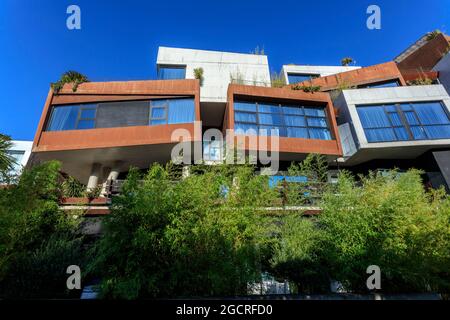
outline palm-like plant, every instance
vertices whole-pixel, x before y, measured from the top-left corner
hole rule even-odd
[[[0,134],[0,174],[5,173],[12,169],[12,168],[14,164],[14,159],[9,155],[7,151],[12,147],[12,142],[10,137],[6,135]]]
[[[77,89],[77,88],[80,83],[89,82],[89,79],[84,75],[76,71],[67,71],[61,75],[61,77],[57,82],[53,83],[52,82],[52,87],[55,93],[57,93],[63,88],[64,84],[69,83],[73,83],[72,90],[74,93]]]
[[[354,62],[353,58],[349,57],[346,57],[342,59],[341,62],[342,66],[347,66],[352,63]]]

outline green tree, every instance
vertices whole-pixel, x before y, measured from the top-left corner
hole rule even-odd
[[[266,203],[274,193],[268,186],[268,177],[255,176],[252,167],[216,166],[193,167],[189,176],[175,183],[171,180],[168,171],[156,163],[150,169],[142,181],[136,170],[131,170],[121,195],[114,199],[111,215],[105,220],[105,232],[96,249],[95,260],[92,264],[90,270],[102,278],[101,290],[104,297],[129,299],[147,297],[183,297],[245,294],[248,282],[259,280],[261,267],[261,250],[258,238],[260,217],[255,209]],[[201,170],[201,174],[191,173]]]
[[[78,227],[76,221],[58,208],[59,182],[59,162],[48,162],[23,172],[17,184],[11,185],[7,188],[0,189],[0,296],[16,298],[52,298],[69,296],[70,294],[66,288],[66,268],[72,264],[83,266],[83,260],[81,248],[82,237],[78,234]],[[71,294],[79,295],[79,291]]]
[[[324,255],[330,267],[330,273],[333,278],[342,282],[347,288],[357,291],[366,291],[365,282],[367,278],[366,269],[369,265],[379,265],[382,273],[382,289],[386,292],[422,292],[432,290],[440,292],[448,291],[450,287],[450,200],[443,190],[428,192],[424,190],[419,171],[411,170],[401,174],[395,171],[385,175],[372,173],[356,182],[349,174],[341,174],[336,191],[326,193],[323,200],[323,212],[319,217],[320,228],[325,233],[324,248]]]

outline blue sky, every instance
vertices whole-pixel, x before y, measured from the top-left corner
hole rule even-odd
[[[257,46],[264,47],[272,70],[279,71],[283,64],[339,65],[340,59],[346,56],[354,57],[358,65],[370,65],[390,60],[426,32],[439,29],[450,34],[450,0],[431,0],[423,1],[401,0],[364,0],[342,1],[322,0],[310,1],[214,0],[157,1],[55,0],[26,1],[20,0],[1,0],[0,5],[0,89],[0,132],[11,135],[15,139],[33,139],[49,87],[65,70],[76,70],[86,75],[93,81],[154,79],[156,75],[156,58],[158,45],[249,53]],[[382,24],[382,30],[367,30],[366,25],[366,8],[372,4],[380,5]],[[67,30],[66,25],[66,9],[71,3],[81,7],[81,30]]]

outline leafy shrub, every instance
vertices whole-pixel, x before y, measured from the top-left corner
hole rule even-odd
[[[200,81],[200,85],[204,84],[203,83],[204,78],[203,75],[204,71],[203,68],[199,67],[200,68],[196,68],[193,70],[195,79],[198,79]]]
[[[62,182],[61,186],[63,195],[65,197],[83,197],[85,190],[86,187],[73,177],[70,176]]]
[[[105,220],[105,232],[96,249],[95,258],[90,269],[92,273],[102,278],[101,290],[104,297],[115,298],[206,296],[245,294],[248,282],[257,280],[260,275],[260,248],[258,244],[258,226],[259,217],[256,213],[255,207],[266,203],[272,190],[268,188],[267,177],[254,176],[252,167],[234,168],[236,179],[229,175],[231,169],[220,166],[205,168],[202,174],[192,174],[177,183],[172,182],[166,169],[156,164],[151,167],[142,184],[138,183],[139,177],[136,170],[131,170],[124,186],[123,193],[113,200],[112,214]],[[224,195],[223,186],[227,186],[228,192]]]
[[[321,90],[321,86],[303,85],[296,84],[291,87],[292,90],[300,90],[306,92],[319,92]]]
[[[0,295],[8,297],[20,298],[27,297],[39,297],[44,294],[48,297],[58,297],[65,294],[65,282],[61,285],[59,278],[68,277],[65,273],[66,263],[70,260],[71,264],[81,263],[77,257],[73,256],[74,260],[69,259],[70,255],[79,252],[81,238],[77,233],[77,223],[58,208],[58,201],[60,188],[58,179],[60,166],[58,162],[48,162],[23,172],[18,183],[0,191]],[[64,248],[70,248],[71,252],[63,254]]]

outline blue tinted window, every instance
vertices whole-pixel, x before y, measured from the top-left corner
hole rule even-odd
[[[442,106],[440,103],[417,103],[413,105],[416,113],[421,123],[425,125],[440,124],[445,124],[449,123],[449,119]]]
[[[292,105],[283,105],[271,103],[253,103],[236,101],[234,104],[235,114],[235,130],[245,131],[249,129],[253,129],[260,135],[266,136],[269,135],[278,135],[284,137],[331,140],[332,136],[329,129],[324,108],[316,107],[303,107]]]
[[[91,129],[95,127],[95,120],[79,120],[77,127],[77,129]]]
[[[308,126],[321,127],[327,127],[327,122],[325,118],[307,118]]]
[[[259,122],[260,124],[271,125],[281,125],[283,124],[281,115],[277,114],[261,114],[260,112],[259,117]]]
[[[359,117],[365,132],[368,142],[396,141],[413,140],[442,139],[446,139],[450,138],[450,120],[443,104],[439,102],[427,102],[421,103],[400,104],[398,108],[392,105],[378,106],[366,106],[357,108]]]
[[[308,137],[308,132],[307,128],[288,127],[287,130],[287,135],[288,137],[297,138],[303,138],[307,139]]]
[[[358,107],[358,114],[363,127],[364,128],[371,128],[386,127],[390,126],[389,120],[383,108],[384,107],[370,106],[368,107]]]
[[[304,110],[306,115],[310,116],[325,117],[325,112],[323,108],[306,108],[305,106]]]
[[[168,99],[168,124],[185,123],[191,123],[195,121],[195,110],[194,99],[190,98],[185,99]]]
[[[309,80],[316,78],[320,75],[316,74],[298,74],[288,73],[288,78],[289,84],[293,84]]]
[[[51,118],[49,124],[47,128],[48,131],[53,131],[72,130],[76,129],[77,120],[78,118],[79,108],[78,104],[74,106],[69,106],[53,107]]]
[[[303,115],[304,113],[302,108],[300,107],[291,107],[283,106],[283,112],[284,114],[299,115]]]
[[[389,141],[393,141],[397,140],[394,132],[393,128],[384,128],[380,129],[369,129],[365,130],[368,142],[376,142]]]
[[[236,133],[241,134],[257,135],[258,130],[258,126],[253,124],[236,123],[235,125],[235,129]]]
[[[256,105],[255,103],[239,102],[235,102],[234,105],[234,110],[237,111],[241,111],[256,112]]]
[[[158,69],[158,79],[164,80],[177,79],[185,79],[185,75],[186,71],[185,67],[171,66],[160,66]]]
[[[255,123],[257,122],[256,115],[255,113],[236,112],[235,112],[235,121],[242,122],[248,122]]]
[[[269,113],[278,113],[280,112],[280,108],[278,105],[264,104],[258,104],[258,112]]]
[[[314,128],[310,128],[309,130],[310,138],[312,139],[331,140],[331,135],[329,130],[327,129]]]
[[[301,116],[297,116],[285,115],[285,122],[287,126],[302,126],[302,127],[306,126],[306,124],[305,117]]]

